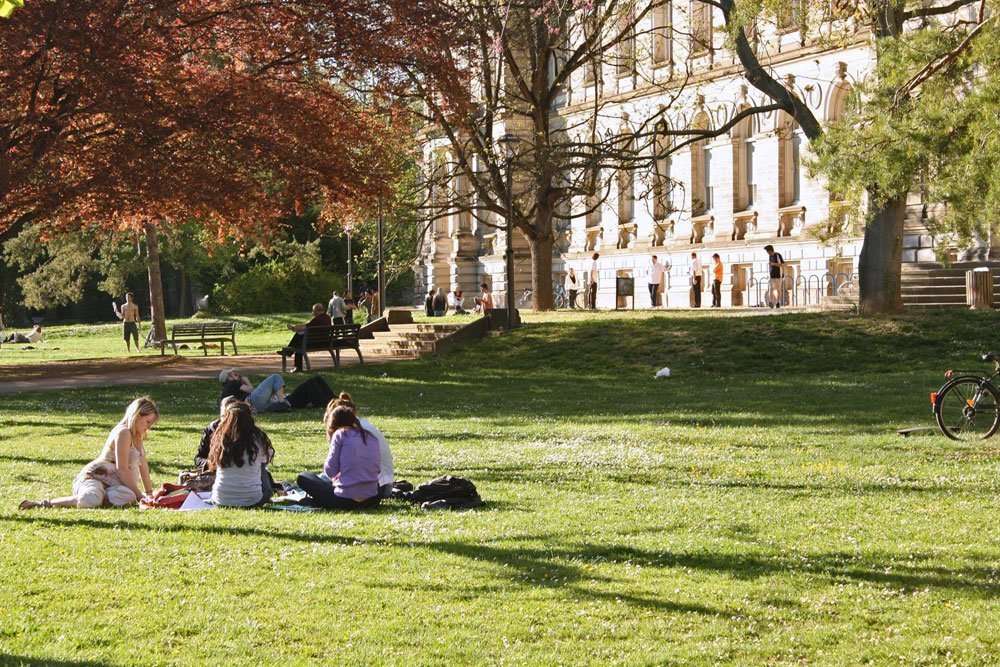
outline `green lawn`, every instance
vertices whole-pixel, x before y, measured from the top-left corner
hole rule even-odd
[[[123,358],[128,356],[122,334],[122,325],[118,323],[103,324],[67,324],[47,326],[43,325],[45,340],[28,348],[22,345],[3,345],[0,349],[0,366],[19,364],[35,364],[49,361],[109,358]],[[237,344],[240,354],[270,353],[287,343],[290,335],[286,325],[302,323],[309,319],[309,313],[293,313],[289,314],[222,317],[211,317],[209,321],[223,320],[237,322]],[[174,324],[185,322],[199,322],[207,320],[189,318],[167,320],[168,333]],[[186,356],[202,356],[203,352],[197,349],[189,349],[181,352]],[[141,326],[140,341],[144,341],[150,325],[144,321]],[[159,348],[149,348],[142,351],[143,355],[160,355]],[[27,332],[29,328],[21,327],[10,331]],[[218,349],[211,349],[209,354],[218,354]],[[226,354],[232,353],[227,345]]]
[[[417,482],[448,471],[475,480],[489,506],[469,513],[428,514],[395,502],[367,514],[299,514],[230,510],[190,514],[128,510],[14,510],[21,497],[64,493],[137,389],[108,388],[0,398],[0,663],[62,661],[66,664],[742,664],[994,664],[1000,647],[1000,537],[997,527],[999,441],[964,446],[935,436],[901,440],[894,429],[929,422],[928,396],[949,366],[977,367],[976,352],[999,345],[997,313],[945,312],[866,321],[838,313],[743,317],[714,313],[561,315],[533,319],[512,336],[493,337],[442,358],[342,370],[328,377],[335,389],[348,389],[392,442],[399,476]],[[156,480],[167,480],[190,461],[200,428],[211,419],[217,387],[209,381],[147,387],[165,413],[148,443]],[[277,450],[276,478],[319,467],[326,450],[316,411],[262,418]],[[674,369],[669,380],[652,379],[664,364]]]

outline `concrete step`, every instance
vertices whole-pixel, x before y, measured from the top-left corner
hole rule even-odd
[[[929,303],[954,304],[962,305],[966,304],[966,298],[964,294],[918,294],[914,295],[903,295],[903,302],[907,305]]]
[[[374,340],[391,340],[400,339],[423,340],[434,341],[450,335],[450,332],[436,332],[432,331],[426,332],[399,332],[394,330],[387,332],[373,332]]]

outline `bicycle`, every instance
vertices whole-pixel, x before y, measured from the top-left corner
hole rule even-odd
[[[569,300],[564,288],[560,285],[553,286],[553,307],[557,309],[566,309],[569,305]],[[533,302],[533,292],[531,288],[526,288],[518,298],[518,306],[524,308],[531,306]]]
[[[930,394],[932,409],[939,428],[946,437],[958,441],[968,441],[986,439],[994,435],[1000,426],[1000,390],[994,382],[1000,375],[1000,355],[990,352],[980,355],[982,362],[994,364],[993,374],[987,376],[976,371],[948,369],[945,373],[946,381],[939,390]]]

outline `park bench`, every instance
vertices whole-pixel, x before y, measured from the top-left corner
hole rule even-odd
[[[283,372],[287,370],[287,360],[297,352],[303,355],[305,370],[311,370],[308,352],[328,352],[337,368],[340,363],[340,350],[351,349],[355,350],[359,358],[359,362],[363,365],[363,358],[360,346],[360,325],[350,325],[315,326],[302,329],[296,346],[287,346],[278,351],[282,358],[282,368]]]
[[[175,354],[178,354],[178,345],[184,343],[200,343],[206,357],[207,355],[207,343],[220,343],[220,356],[225,356],[225,342],[231,342],[233,349],[233,354],[238,354],[235,338],[236,322],[207,322],[205,323],[194,323],[173,325],[170,338],[161,343],[161,354],[163,356],[166,344],[172,345]]]

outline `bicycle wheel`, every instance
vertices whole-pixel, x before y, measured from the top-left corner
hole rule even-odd
[[[944,435],[956,441],[969,441],[990,438],[1000,426],[1000,396],[994,386],[984,379],[972,377],[955,378],[944,386],[937,397],[934,413],[939,427]]]

